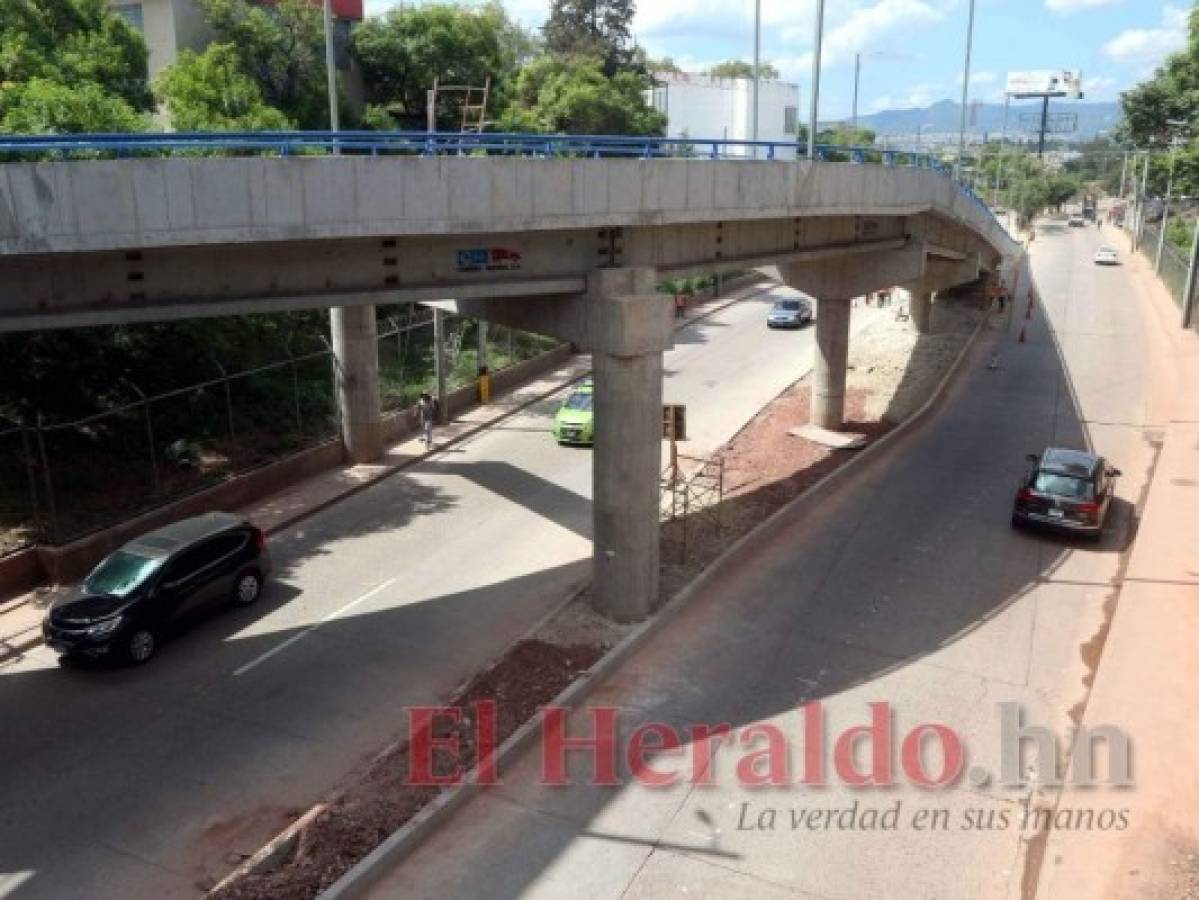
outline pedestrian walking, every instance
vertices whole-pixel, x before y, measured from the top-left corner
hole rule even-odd
[[[427,392],[422,392],[417,405],[419,420],[427,450],[433,448],[433,429],[437,411],[435,399]]]
[[[674,296],[675,312],[676,318],[685,318],[686,302],[685,296],[681,293],[676,293]]]

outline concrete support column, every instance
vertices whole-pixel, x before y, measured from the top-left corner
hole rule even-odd
[[[659,569],[659,507],[661,454],[663,353],[655,352],[626,357],[593,352],[595,419],[593,467],[594,541],[593,602],[601,612],[619,621],[636,621],[647,617],[657,604]]]
[[[444,424],[448,421],[447,398],[447,364],[445,352],[445,312],[438,308],[434,308],[433,315],[434,337],[434,362],[439,424]]]
[[[378,371],[378,354],[375,306],[334,307],[330,311],[331,336],[336,365],[336,381],[343,442],[350,462],[359,463],[376,460],[383,454],[383,439]]]
[[[851,302],[849,298],[841,299],[819,298],[817,302],[816,321],[816,350],[811,403],[811,424],[829,430],[839,430],[843,427],[845,390],[849,340]]]
[[[933,295],[930,290],[908,290],[910,319],[916,331],[921,334],[928,334],[931,330],[932,308],[932,301]]]

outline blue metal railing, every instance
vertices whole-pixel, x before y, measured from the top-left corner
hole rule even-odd
[[[469,156],[473,155],[551,158],[623,158],[644,159],[677,158],[764,160],[803,158],[807,147],[791,142],[634,136],[501,133],[346,131],[262,131],[250,132],[80,134],[0,136],[0,159],[84,159],[168,156],[274,154],[281,156],[330,154],[363,155]],[[817,160],[927,169],[952,177],[952,169],[930,154],[872,147],[816,146]],[[959,189],[990,214],[990,208],[965,183],[958,182]]]

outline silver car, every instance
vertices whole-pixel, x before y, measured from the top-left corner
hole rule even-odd
[[[811,305],[804,299],[783,299],[775,302],[767,316],[767,327],[772,328],[798,328],[810,323],[813,319]]]

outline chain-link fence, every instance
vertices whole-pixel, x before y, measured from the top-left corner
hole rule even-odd
[[[423,391],[436,392],[436,379],[434,359],[433,310],[411,306],[388,319],[388,330],[379,337],[379,365],[382,408],[386,411],[408,408],[414,404]],[[479,371],[479,321],[446,313],[445,326],[446,385],[449,392],[476,381]],[[557,340],[500,326],[487,325],[486,366],[493,373],[537,356],[557,346]]]
[[[249,370],[228,374],[214,361],[212,380],[149,396],[127,383],[123,404],[88,417],[65,422],[40,418],[13,423],[0,417],[0,555],[36,542],[61,544],[335,437],[339,432],[335,361],[332,350],[326,349]],[[384,411],[410,407],[422,390],[434,390],[432,310],[410,307],[391,320],[379,337],[380,383]],[[451,391],[476,379],[478,368],[478,322],[448,315],[446,332],[447,386]],[[488,330],[488,364],[492,372],[537,355],[558,344],[553,339],[495,327]]]
[[[702,543],[719,538],[723,530],[721,507],[724,497],[724,462],[722,457],[705,460],[677,455],[675,463],[667,467],[661,478],[660,503],[660,521],[667,527],[667,544],[673,544],[678,557],[672,561],[683,565]]]

